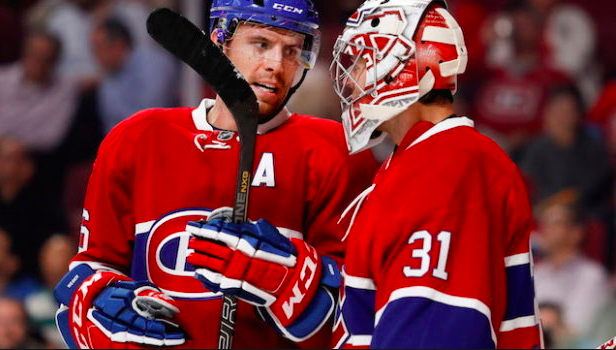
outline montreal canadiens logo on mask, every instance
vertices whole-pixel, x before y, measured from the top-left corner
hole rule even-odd
[[[205,299],[220,297],[220,293],[214,293],[205,289],[199,281],[193,277],[195,269],[186,260],[188,253],[188,243],[191,235],[184,231],[188,221],[196,221],[207,218],[212,210],[197,208],[195,209],[186,209],[170,213],[153,222],[144,223],[137,225],[135,248],[135,255],[133,263],[133,277],[147,279],[156,285],[172,297],[179,299]]]

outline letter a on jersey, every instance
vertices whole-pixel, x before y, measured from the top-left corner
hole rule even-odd
[[[253,187],[259,187],[263,185],[267,187],[275,187],[274,161],[273,157],[273,153],[263,153],[263,154],[257,169],[255,172],[254,178],[252,184]]]

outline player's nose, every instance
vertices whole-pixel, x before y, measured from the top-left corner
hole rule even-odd
[[[283,70],[284,64],[284,55],[281,47],[275,46],[269,50],[264,54],[263,58],[265,69],[271,72],[278,72]]]
[[[281,59],[271,59],[269,58],[264,60],[264,67],[266,71],[276,73],[282,72],[284,69],[284,65]]]

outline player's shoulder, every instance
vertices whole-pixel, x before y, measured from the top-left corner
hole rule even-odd
[[[342,156],[347,156],[348,154],[343,128],[341,123],[333,120],[308,115],[292,114],[284,125],[281,131],[285,131],[294,138],[295,142],[301,143],[312,148],[324,148],[332,152],[338,153]]]
[[[496,194],[511,188],[523,188],[522,176],[518,167],[513,161],[505,150],[492,139],[471,127],[452,128],[449,143],[444,144],[440,153],[445,154],[454,166],[453,176],[457,175],[463,183],[479,183],[491,189],[492,193]]]
[[[118,127],[133,128],[143,127],[154,122],[165,124],[178,123],[184,121],[191,116],[193,108],[187,107],[176,107],[174,108],[154,108],[141,110],[128,118],[119,124]]]
[[[127,118],[118,124],[111,130],[110,135],[122,135],[126,136],[135,134],[136,135],[143,133],[147,129],[153,126],[167,126],[173,124],[184,124],[190,121],[192,108],[186,107],[177,107],[175,108],[157,108],[145,109],[138,112]]]
[[[509,168],[515,166],[507,153],[493,140],[489,137],[477,131],[474,127],[463,126],[444,131],[441,138],[435,137],[435,147],[444,148],[443,153],[455,158],[475,162],[486,162]]]
[[[519,176],[519,171],[508,155],[498,144],[488,137],[480,133],[473,127],[469,125],[462,125],[442,131],[431,136],[410,148],[412,152],[405,152],[405,160],[401,166],[407,168],[406,172],[417,172],[418,169],[427,178],[438,176],[447,182],[453,184],[481,181],[501,184],[506,183]]]

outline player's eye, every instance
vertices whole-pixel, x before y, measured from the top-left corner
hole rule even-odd
[[[294,58],[299,58],[301,54],[301,49],[298,47],[292,46],[294,47],[287,47],[285,50],[285,57],[296,59]]]
[[[268,42],[264,41],[257,41],[253,42],[253,44],[257,49],[262,50],[266,50],[270,48],[270,44]]]

